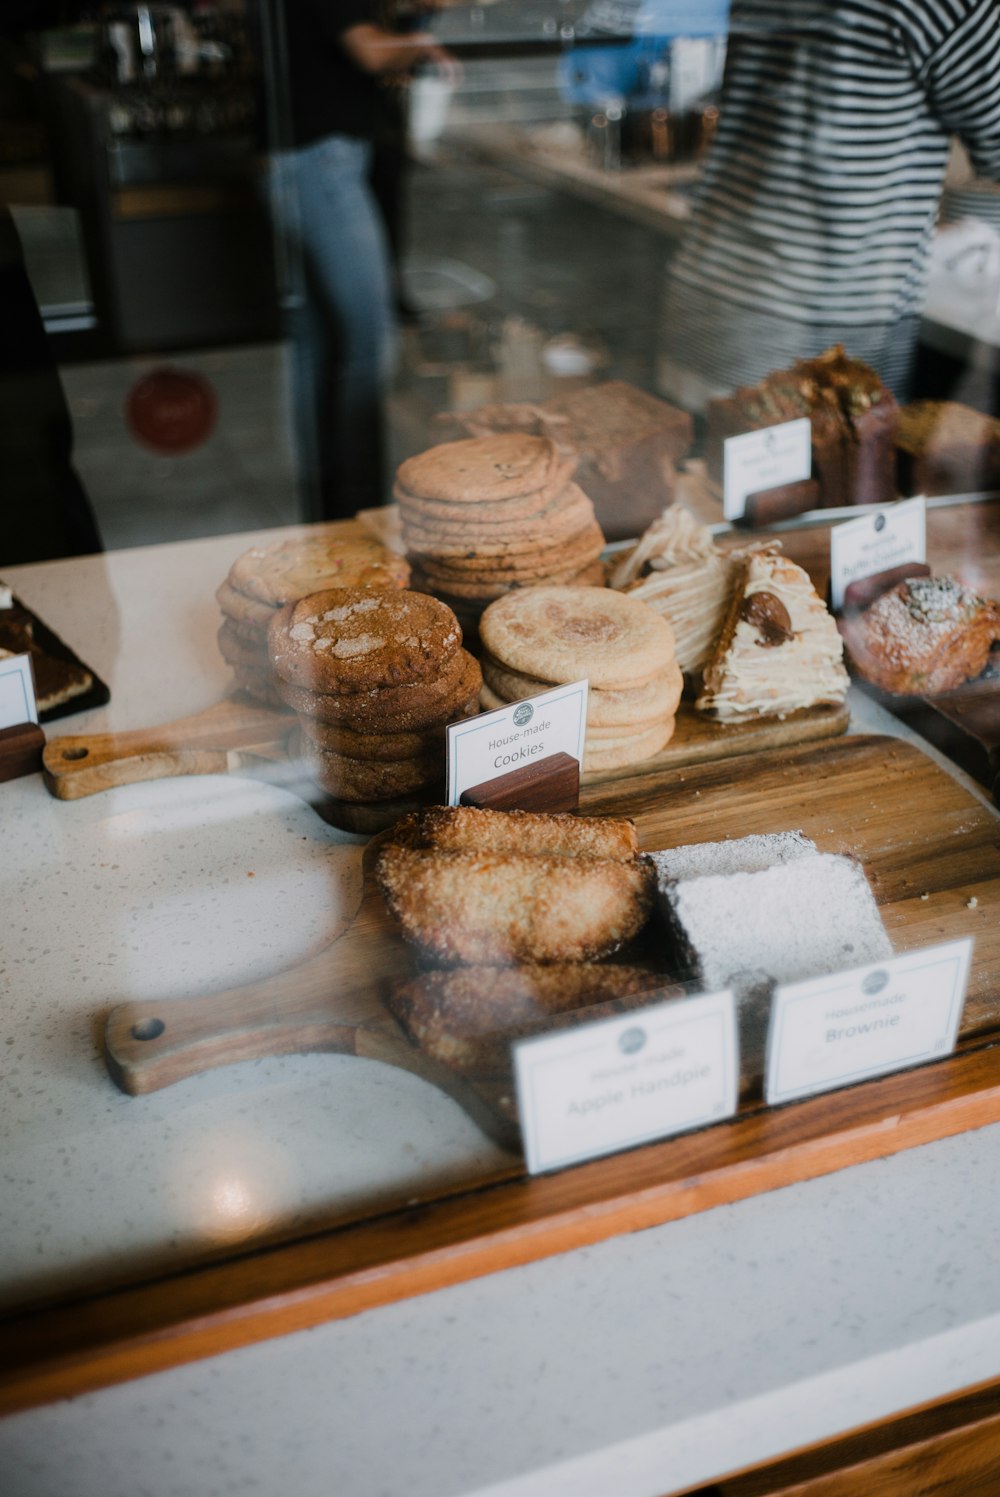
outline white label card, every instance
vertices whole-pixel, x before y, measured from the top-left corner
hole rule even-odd
[[[971,937],[892,958],[882,963],[844,973],[777,987],[773,1000],[769,1033],[765,1097],[769,1105],[784,1103],[943,1057],[953,1050],[965,997],[972,950]]]
[[[589,683],[584,679],[448,726],[447,731],[447,805],[456,806],[464,790],[533,764],[562,751],[583,763]]]
[[[737,1103],[738,1054],[733,994],[727,990],[715,994],[672,1000],[569,1030],[522,1041],[513,1047],[519,1112],[529,1172],[556,1169],[666,1136],[714,1123],[734,1114]]]
[[[22,654],[7,658],[0,657],[0,729],[38,722],[38,713],[30,655]]]
[[[811,423],[807,417],[725,439],[723,446],[723,508],[726,519],[737,519],[744,515],[747,496],[753,493],[809,478],[811,474]]]
[[[926,505],[923,496],[898,502],[874,513],[834,526],[831,530],[831,601],[834,611],[842,608],[847,585],[897,566],[926,560]]]

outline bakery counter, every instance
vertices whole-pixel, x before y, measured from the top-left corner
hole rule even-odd
[[[692,163],[654,163],[605,169],[589,159],[579,138],[562,126],[528,128],[492,123],[488,126],[463,125],[460,135],[445,137],[449,146],[505,168],[525,180],[556,191],[562,191],[598,207],[607,209],[672,239],[680,238],[689,220],[691,192],[699,177],[699,167]]]
[[[521,1215],[493,1234],[501,1249],[453,1269],[454,1252],[429,1232],[403,1298],[384,1292],[385,1262],[350,1276],[339,1294],[299,1315],[295,1293],[268,1301],[269,1270],[291,1238],[305,1277],[336,1276],[344,1240],[331,1226],[366,1218],[385,1243],[433,1218],[430,1203],[467,1199],[485,1222],[520,1166],[447,1097],[415,1076],[349,1055],[293,1055],[224,1067],[141,1097],[125,1097],[110,1084],[99,1044],[102,1014],[124,998],[195,998],[284,968],[319,949],[361,863],[363,839],[327,827],[286,784],[214,775],[130,784],[80,801],[56,802],[36,775],[0,787],[4,845],[4,1085],[0,1092],[4,1190],[0,1287],[8,1332],[22,1306],[44,1304],[37,1334],[57,1340],[71,1324],[83,1338],[63,1354],[58,1378],[34,1382],[30,1408],[0,1423],[0,1466],[16,1495],[232,1490],[367,1493],[654,1494],[680,1491],[1000,1376],[1000,1294],[991,1265],[1000,1218],[996,1128],[970,1109],[957,1136],[902,1149],[898,1112],[867,1128],[867,1161],[791,1185],[779,1152],[762,1194],[679,1187],[672,1222],[657,1217],[655,1164],[672,1148],[627,1156],[623,1190],[636,1192],[612,1235],[594,1228],[604,1204],[569,1213],[549,1243],[531,1201],[573,1185],[563,1176],[522,1186]],[[258,537],[240,535],[6,571],[5,580],[111,686],[111,704],[58,730],[134,729],[211,708],[225,692],[229,676],[215,648],[215,588],[234,557]],[[143,1317],[166,1297],[186,1336],[180,1352]],[[86,1342],[117,1316],[119,1335],[96,1375],[88,1373]],[[907,734],[871,701],[857,701],[854,730]],[[730,1180],[747,1170],[733,1149]]]

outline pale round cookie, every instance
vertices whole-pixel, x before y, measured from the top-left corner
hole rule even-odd
[[[556,511],[556,507],[567,502],[566,490],[577,466],[576,457],[556,463],[543,486],[531,493],[501,499],[458,502],[420,497],[410,493],[397,481],[393,489],[393,495],[405,517],[431,528],[439,524],[450,526],[472,522],[478,525],[508,525],[529,522]]]
[[[264,633],[277,610],[277,606],[259,601],[237,591],[227,579],[218,588],[215,595],[224,614],[237,625],[250,626]]]
[[[396,472],[399,487],[415,497],[459,503],[475,503],[531,494],[548,482],[559,459],[554,443],[549,438],[514,432],[465,439],[435,446],[405,461]]]
[[[474,548],[474,554],[440,557],[427,553],[412,552],[413,560],[421,569],[430,574],[454,575],[468,581],[501,579],[504,575],[545,576],[577,570],[599,556],[604,546],[603,533],[594,522],[555,544],[538,544],[531,552],[493,555]]]
[[[408,552],[442,558],[504,558],[554,548],[568,539],[586,533],[599,536],[602,549],[605,540],[595,519],[592,503],[582,493],[550,525],[541,523],[516,530],[512,527],[498,527],[489,531],[471,526],[440,527],[432,529],[410,523],[404,515],[402,527],[403,538]]]
[[[238,558],[231,568],[227,580],[233,589],[253,599],[272,605],[284,605],[329,588],[405,588],[409,579],[409,568],[404,558],[391,553],[377,538],[358,534],[346,538],[332,527],[318,528],[304,535],[282,539],[264,547],[253,547]]]
[[[443,722],[456,721],[465,715],[470,702],[477,701],[482,679],[479,664],[467,651],[461,650],[443,668],[440,677],[424,682],[343,694],[319,693],[275,679],[275,688],[281,700],[300,714],[324,723],[350,728],[357,733],[418,731]]]
[[[217,640],[221,654],[227,663],[265,671],[270,676],[270,668],[265,637],[260,638],[258,643],[252,644],[241,636],[233,627],[229,620],[224,620],[217,633]]]
[[[659,752],[671,741],[675,726],[675,719],[671,718],[666,724],[636,735],[615,745],[603,741],[592,747],[589,738],[585,743],[583,768],[584,772],[611,770],[642,762]]]
[[[654,733],[658,730],[671,731],[675,715],[672,711],[654,719],[627,726],[593,727],[588,720],[586,732],[586,742],[588,746],[597,749],[610,749],[622,746],[638,736]]]
[[[669,622],[650,606],[607,588],[540,586],[516,590],[490,604],[479,621],[482,644],[500,662],[524,674],[563,683],[588,678],[592,686],[617,688],[641,685],[667,669],[674,659],[674,641]]]
[[[369,759],[355,759],[321,748],[302,734],[298,739],[297,754],[310,776],[324,790],[337,799],[355,802],[366,802],[394,799],[444,780],[445,774],[444,746],[428,754],[396,761],[373,761]]]
[[[560,585],[605,587],[606,575],[603,562],[596,560],[578,572],[567,575],[544,578],[535,583],[527,582],[508,582],[462,585],[456,577],[444,582],[428,577],[418,568],[414,568],[413,587],[434,595],[451,607],[458,617],[467,636],[474,627],[478,639],[478,619],[487,604],[513,590],[534,585]]]
[[[439,674],[445,662],[459,651],[462,638],[460,626],[451,610],[427,594],[406,590],[329,589],[308,596],[282,609],[269,628],[269,650],[272,667],[283,680],[324,693],[346,693],[424,681]]]
[[[588,733],[595,729],[608,728],[615,730],[651,725],[676,712],[683,687],[683,674],[674,661],[665,672],[659,673],[644,685],[620,690],[592,688],[588,695]],[[556,683],[516,672],[496,661],[488,652],[484,652],[480,661],[484,680],[502,701],[512,702],[550,690]]]
[[[381,761],[399,761],[445,751],[447,723],[459,721],[474,715],[478,710],[478,697],[474,697],[447,718],[429,728],[408,732],[358,732],[346,727],[327,724],[303,715],[299,720],[303,734],[319,747],[336,752],[352,759],[369,759]]]

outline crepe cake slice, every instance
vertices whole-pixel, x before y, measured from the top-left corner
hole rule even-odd
[[[732,558],[718,549],[707,526],[702,525],[683,506],[673,505],[652,524],[634,548],[620,559],[609,575],[609,585],[649,604],[669,620],[674,633],[677,662],[687,675],[701,673],[723,628],[732,593],[736,571]]]
[[[737,554],[739,572],[725,626],[704,672],[703,688],[695,706],[725,722],[765,715],[783,715],[818,704],[843,702],[849,685],[837,626],[802,569],[781,554],[779,542]]]

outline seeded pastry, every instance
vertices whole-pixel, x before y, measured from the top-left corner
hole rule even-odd
[[[951,577],[912,577],[891,588],[861,613],[843,618],[839,624],[855,671],[867,680],[889,692],[930,696],[947,692],[980,675],[986,665],[994,642],[1000,638],[1000,604],[981,598]]]

